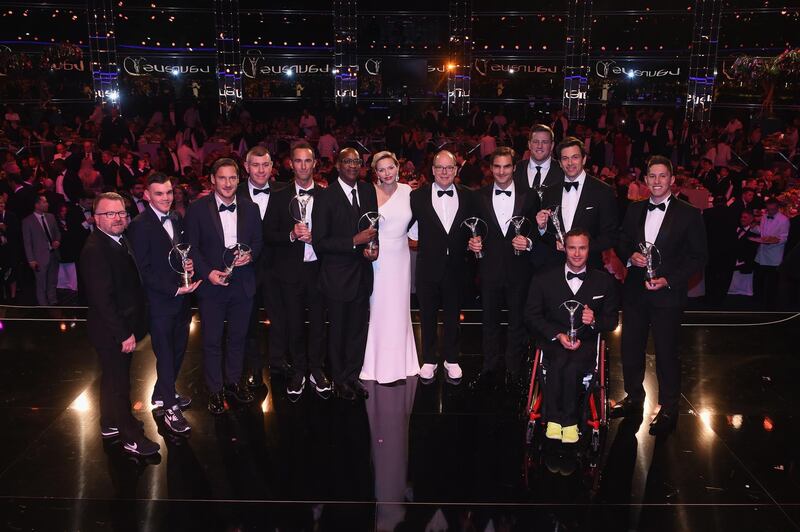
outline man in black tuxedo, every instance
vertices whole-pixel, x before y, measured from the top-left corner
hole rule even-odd
[[[736,240],[736,229],[739,221],[736,212],[726,205],[725,196],[715,196],[713,202],[713,207],[707,209],[702,212],[708,243],[708,260],[705,271],[706,301],[713,306],[718,306],[722,304],[730,286],[735,261],[734,252]]]
[[[270,324],[268,339],[268,359],[272,375],[280,373],[286,374],[288,365],[286,361],[287,337],[284,307],[277,287],[278,281],[273,271],[274,253],[273,247],[264,247],[255,265],[257,286],[256,296],[251,317],[245,351],[244,380],[251,389],[264,387],[263,374],[264,358],[260,350],[259,340],[262,332],[259,316],[260,303],[263,302]],[[270,184],[273,164],[270,155],[264,146],[256,146],[247,153],[244,164],[249,179],[239,184],[237,191],[237,199],[242,202],[253,202],[258,208],[263,231],[263,222],[273,208],[273,194],[286,186],[282,183]]]
[[[193,293],[203,280],[196,280],[188,286],[183,286],[179,275],[173,268],[182,268],[191,275],[195,272],[190,258],[182,267],[177,252],[172,259],[170,253],[175,245],[186,242],[182,220],[177,212],[170,212],[173,200],[173,186],[169,177],[162,173],[154,173],[149,176],[145,196],[148,201],[148,208],[131,223],[128,231],[134,250],[149,304],[151,341],[156,360],[157,379],[151,399],[157,413],[164,415],[164,422],[171,431],[184,434],[191,429],[180,409],[189,407],[191,398],[178,395],[175,385],[187,346],[191,317],[190,298],[187,294]]]
[[[337,158],[339,177],[323,194],[315,195],[312,218],[314,250],[321,255],[322,261],[319,274],[319,286],[326,300],[330,325],[329,332],[329,353],[335,386],[339,396],[348,400],[354,400],[358,396],[364,398],[368,396],[367,390],[357,378],[363,364],[368,329],[369,301],[373,285],[372,261],[378,257],[364,246],[377,237],[377,230],[368,228],[359,231],[359,220],[364,213],[378,211],[376,191],[372,184],[358,181],[358,175],[362,162],[357,151],[351,147],[341,150]]]
[[[133,252],[123,234],[128,223],[123,198],[116,193],[104,193],[95,198],[94,209],[98,229],[89,236],[80,257],[80,269],[88,305],[88,333],[90,341],[99,355],[101,371],[100,396],[100,412],[101,434],[104,439],[119,435],[125,451],[137,455],[151,455],[158,452],[160,446],[146,437],[139,422],[131,413],[130,392],[130,364],[136,345],[147,334],[147,311],[146,302]]]
[[[490,385],[494,379],[499,364],[501,341],[501,311],[504,301],[508,311],[508,324],[505,355],[505,367],[508,374],[507,385],[516,384],[520,362],[526,353],[527,339],[523,322],[523,313],[531,272],[531,264],[527,255],[533,245],[527,235],[533,227],[538,199],[533,204],[532,199],[536,192],[521,190],[513,180],[514,152],[510,147],[499,147],[490,157],[494,183],[479,190],[475,195],[477,215],[487,223],[488,231],[485,237],[474,237],[469,239],[469,250],[475,252],[483,251],[484,256],[479,262],[479,273],[483,311],[483,347],[484,361],[480,376],[472,383],[472,387]],[[521,228],[525,233],[516,236],[511,217],[524,217],[528,219]]]
[[[542,251],[544,266],[559,265],[563,262],[563,243],[557,240],[551,216],[553,207],[559,207],[558,217],[564,234],[574,228],[584,229],[591,235],[590,244],[589,267],[601,270],[603,266],[602,251],[613,249],[617,241],[617,204],[613,190],[603,182],[586,174],[584,167],[587,158],[583,142],[574,137],[567,137],[555,149],[556,158],[564,172],[564,180],[560,186],[552,186],[545,191],[542,202],[542,209],[537,213],[536,220],[542,240],[545,245],[537,246],[536,252]]]
[[[124,189],[128,190],[132,188],[134,184],[138,182],[140,177],[144,174],[138,169],[138,163],[134,158],[133,153],[127,152],[122,156],[119,168],[119,177]]]
[[[763,200],[755,195],[755,190],[748,187],[742,189],[740,197],[735,200],[730,206],[736,214],[737,219],[743,211],[748,210],[752,213],[765,207]]]
[[[101,160],[97,170],[100,172],[104,191],[112,191],[117,190],[119,166],[113,159],[112,153],[105,149],[101,154]]]
[[[547,421],[546,437],[565,443],[576,443],[579,437],[577,424],[580,419],[578,399],[582,379],[594,366],[597,349],[597,335],[614,330],[618,323],[619,299],[614,279],[604,271],[587,268],[590,243],[590,235],[584,229],[573,229],[565,235],[566,247],[566,260],[563,268],[554,268],[532,279],[525,310],[525,321],[531,333],[541,339],[541,347],[544,352],[547,375],[544,390],[544,414]],[[570,325],[569,312],[561,305],[568,300],[578,301],[585,306],[575,316],[575,324],[578,331],[576,341],[572,343],[569,336]]]
[[[129,214],[129,219],[133,220],[140,214],[146,211],[147,207],[147,202],[144,196],[146,186],[138,180],[128,189],[127,194],[123,192],[122,194],[127,201],[127,210]]]
[[[90,161],[91,165],[96,169],[101,159],[100,152],[95,148],[93,140],[84,140],[82,143],[82,149],[73,151],[67,159],[66,162],[68,168],[76,173],[80,170],[84,160]]]
[[[287,394],[290,402],[301,399],[307,376],[321,398],[329,398],[332,385],[323,370],[325,350],[324,340],[325,334],[324,298],[319,287],[320,261],[315,250],[312,219],[316,197],[322,189],[315,187],[313,176],[316,163],[313,148],[304,141],[293,146],[291,153],[291,162],[295,177],[294,182],[279,192],[270,200],[272,205],[264,222],[265,241],[274,251],[273,272],[285,310],[285,321],[289,339],[288,348],[291,357],[292,369],[287,385]],[[305,202],[305,223],[300,210],[300,201]],[[308,309],[308,334],[306,334],[306,309]]]
[[[530,158],[520,160],[517,164],[514,171],[514,178],[515,187],[520,193],[543,186],[547,187],[562,183],[564,175],[561,167],[552,158],[553,148],[555,144],[553,130],[544,124],[535,124],[531,129],[528,145],[530,152]]]
[[[650,200],[632,203],[627,210],[621,233],[618,256],[624,261],[630,261],[630,266],[623,288],[624,325],[622,335],[622,356],[624,385],[627,396],[612,409],[612,416],[617,417],[633,414],[641,415],[645,393],[643,383],[645,368],[645,350],[649,333],[652,329],[655,348],[660,410],[651,424],[651,433],[660,434],[673,429],[677,422],[681,369],[677,342],[680,330],[680,323],[687,297],[689,278],[702,271],[707,259],[707,243],[705,229],[700,211],[671,195],[671,186],[674,180],[670,160],[662,156],[654,156],[649,160],[645,180],[651,192]],[[647,260],[638,247],[643,242],[655,243],[660,253],[660,265],[656,262],[655,277],[651,281],[646,278]]]
[[[467,244],[470,233],[461,225],[464,220],[475,215],[473,193],[464,187],[454,184],[457,166],[456,159],[450,151],[442,150],[435,155],[433,162],[434,183],[419,188],[411,193],[412,225],[416,224],[418,247],[416,267],[416,293],[419,300],[423,358],[423,365],[419,373],[424,382],[430,382],[435,375],[439,359],[436,351],[438,336],[438,309],[443,309],[443,334],[442,353],[445,360],[444,365],[449,379],[456,382],[464,376],[459,364],[459,326],[460,294],[465,267]]]
[[[191,248],[190,256],[198,279],[207,280],[196,292],[202,322],[205,379],[210,394],[207,408],[214,414],[222,414],[225,409],[225,395],[231,396],[241,403],[250,403],[255,398],[245,383],[241,382],[245,344],[256,287],[256,274],[253,262],[261,253],[263,241],[258,207],[251,202],[237,201],[236,192],[239,181],[239,168],[232,159],[221,158],[212,165],[211,182],[214,188],[213,193],[191,204],[187,212],[185,228]],[[223,373],[223,339],[226,320],[227,324],[227,347],[224,359],[225,368]],[[230,252],[237,243],[250,247],[250,252]]]

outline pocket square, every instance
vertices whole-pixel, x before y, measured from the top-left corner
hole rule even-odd
[[[588,206],[584,209],[587,210],[595,209],[594,208],[594,206]]]
[[[597,296],[593,296],[593,298],[591,299],[595,300],[600,299],[606,297],[603,295],[599,295]]]

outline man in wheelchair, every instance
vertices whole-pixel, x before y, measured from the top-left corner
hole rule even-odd
[[[565,266],[550,269],[532,278],[525,313],[525,321],[529,331],[536,337],[547,361],[547,377],[543,385],[544,411],[547,438],[575,444],[579,439],[578,423],[581,417],[579,399],[583,377],[594,369],[598,335],[617,328],[619,299],[615,283],[612,277],[604,271],[587,268],[590,239],[588,232],[575,227],[564,236]],[[571,322],[570,308],[574,314]]]

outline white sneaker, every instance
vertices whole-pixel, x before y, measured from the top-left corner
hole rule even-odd
[[[427,363],[421,367],[419,375],[421,379],[429,380],[434,378],[436,370],[439,365]]]
[[[458,363],[452,363],[444,362],[444,366],[447,371],[448,378],[452,380],[457,380],[463,378],[463,373]]]

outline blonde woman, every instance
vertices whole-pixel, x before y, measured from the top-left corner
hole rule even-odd
[[[374,274],[373,290],[370,300],[370,318],[364,363],[360,375],[360,380],[392,383],[418,374],[420,370],[410,316],[410,289],[411,283],[410,254],[408,244],[408,226],[412,217],[410,203],[411,186],[398,182],[399,164],[394,154],[384,150],[373,157],[372,168],[377,178],[376,189],[379,213],[383,216],[379,226],[379,258],[372,263]]]

